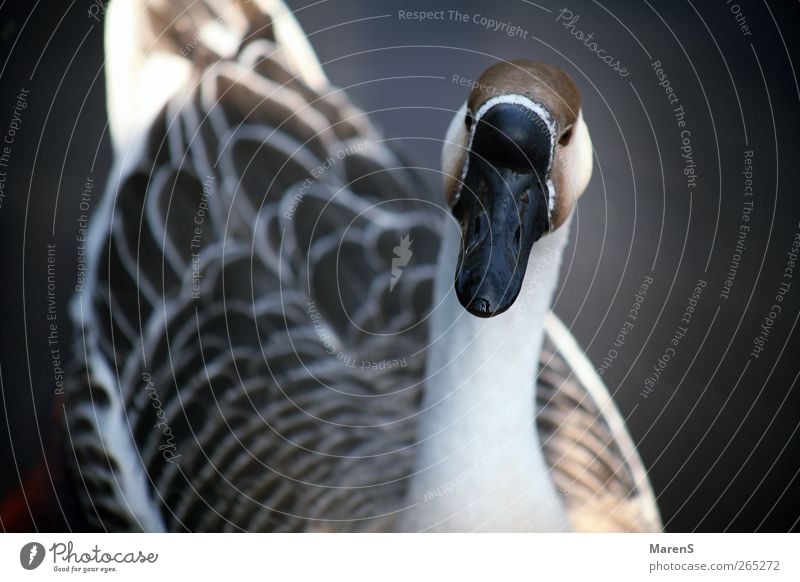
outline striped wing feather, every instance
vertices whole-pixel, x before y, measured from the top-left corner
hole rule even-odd
[[[574,529],[583,532],[644,532],[661,530],[661,521],[645,469],[634,445],[625,429],[623,420],[599,377],[564,325],[551,313],[545,324],[546,338],[541,357],[541,366],[537,394],[538,426],[543,449],[557,487],[561,492]]]

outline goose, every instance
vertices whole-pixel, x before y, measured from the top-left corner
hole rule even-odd
[[[325,74],[298,22],[280,0],[114,0],[106,14],[107,95],[115,163],[104,195],[89,224],[85,279],[69,306],[76,328],[75,359],[65,401],[65,438],[70,476],[88,527],[103,531],[460,531],[464,532],[659,531],[662,525],[647,473],[609,393],[565,325],[550,311],[574,206],[589,184],[593,152],[576,85],[564,71],[532,60],[499,61],[483,73],[446,130],[442,152],[443,200],[438,201],[396,148]]]

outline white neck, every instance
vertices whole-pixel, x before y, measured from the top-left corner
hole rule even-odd
[[[542,454],[535,422],[535,382],[543,336],[543,321],[550,308],[568,229],[568,224],[535,243],[519,298],[507,312],[486,320],[470,315],[460,304],[452,287],[460,237],[457,227],[450,221],[444,236],[435,286],[423,407],[420,420],[418,454],[407,501],[410,508],[401,516],[401,529],[416,531],[556,531],[568,529],[568,520]]]

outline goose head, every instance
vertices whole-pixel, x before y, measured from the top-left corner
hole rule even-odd
[[[582,119],[577,86],[565,72],[553,66],[533,61],[520,60],[498,63],[483,73],[449,127],[443,151],[446,200],[461,229],[461,244],[455,276],[455,289],[461,305],[475,316],[490,317],[503,313],[513,304],[521,290],[529,258],[537,240],[563,226],[589,181],[592,167],[592,147],[588,131]]]

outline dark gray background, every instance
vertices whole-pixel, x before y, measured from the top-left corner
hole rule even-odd
[[[438,188],[439,143],[453,110],[466,98],[466,89],[452,83],[453,74],[473,79],[497,59],[536,58],[564,67],[578,83],[597,156],[592,182],[578,209],[556,309],[596,363],[608,353],[643,277],[651,273],[655,281],[625,346],[604,376],[626,418],[650,474],[668,531],[784,531],[798,528],[800,516],[800,406],[797,320],[800,306],[799,270],[759,359],[749,359],[752,341],[772,303],[800,217],[798,193],[798,87],[796,74],[798,3],[738,1],[752,35],[743,36],[727,2],[538,2],[540,8],[522,0],[499,2],[354,2],[330,0],[308,6],[309,1],[290,2],[332,79],[373,115],[388,136],[399,138],[411,161],[427,168],[431,189]],[[41,457],[41,443],[51,427],[53,380],[46,336],[46,243],[57,240],[59,337],[63,350],[72,345],[66,305],[75,277],[74,260],[79,196],[87,175],[94,178],[99,195],[110,160],[104,105],[102,28],[86,15],[91,1],[0,2],[0,137],[6,132],[18,89],[30,88],[30,104],[14,145],[0,221],[0,357],[3,413],[0,417],[0,491],[9,490]],[[729,300],[718,296],[734,250],[743,198],[743,151],[754,150],[755,204],[747,243]],[[660,59],[684,108],[699,177],[694,193],[687,192],[678,130],[665,96],[649,64]],[[515,24],[528,31],[528,39],[511,38],[473,24],[450,21],[419,23],[398,21],[397,10],[454,9]],[[689,330],[651,396],[641,398],[643,381],[670,341],[698,278],[708,282]],[[575,29],[595,33],[595,42],[631,70],[628,78],[619,77],[556,21],[557,11],[566,6],[581,17]]]

